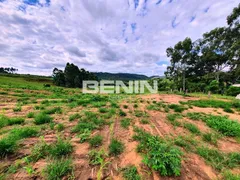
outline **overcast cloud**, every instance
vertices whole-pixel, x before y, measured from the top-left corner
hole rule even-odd
[[[201,37],[203,33],[209,31],[213,28],[226,25],[226,17],[231,13],[232,9],[238,5],[239,0],[127,0],[0,0],[0,66],[8,67],[12,66],[19,69],[19,73],[28,73],[44,75],[50,75],[54,67],[63,68],[68,61],[76,64],[81,68],[96,72],[117,72],[136,73],[148,75],[163,75],[164,72],[169,62],[165,52],[167,47],[172,46],[179,41],[189,37],[195,40]]]

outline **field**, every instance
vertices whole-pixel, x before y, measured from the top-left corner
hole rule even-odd
[[[69,89],[52,86],[48,88],[43,87],[44,82],[34,81],[28,82],[25,78],[7,77],[0,76],[0,171],[0,179],[47,179],[51,180],[66,179],[77,179],[81,180],[96,179],[156,180],[161,179],[240,179],[240,102],[231,97],[219,96],[213,96],[209,99],[206,95],[198,94],[191,94],[187,96],[163,93],[155,94],[132,95],[82,94],[80,89]]]

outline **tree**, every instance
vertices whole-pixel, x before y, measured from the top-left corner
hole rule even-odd
[[[54,68],[53,73],[53,81],[55,85],[60,86],[65,86],[65,78],[64,74],[62,70],[58,70],[57,68]]]

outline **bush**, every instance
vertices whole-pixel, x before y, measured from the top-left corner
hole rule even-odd
[[[60,180],[65,176],[66,176],[72,173],[73,171],[73,169],[72,160],[68,159],[59,159],[61,160],[56,160],[48,164],[45,170],[44,171],[48,180]]]
[[[121,142],[116,139],[112,139],[110,144],[109,147],[109,154],[112,155],[116,156],[121,154],[124,150],[124,146],[122,142]]]
[[[92,148],[93,147],[97,147],[102,145],[103,137],[100,135],[95,135],[97,136],[93,136],[89,141],[89,142]]]
[[[0,141],[0,158],[2,158],[6,156],[14,153],[17,147],[17,142],[14,138],[10,138],[6,137],[8,138],[2,138]]]
[[[49,123],[54,119],[52,117],[47,114],[43,113],[40,113],[36,115],[34,119],[34,123],[37,125],[46,124],[44,123]]]
[[[232,86],[231,87],[230,86],[226,92],[226,95],[233,96],[238,96],[236,95],[240,94],[240,87],[236,87]]]
[[[126,129],[130,126],[131,122],[131,119],[127,118],[125,118],[120,121],[122,122],[120,122],[122,127]]]
[[[8,125],[9,118],[3,115],[0,115],[0,129]]]
[[[136,167],[134,166],[129,166],[124,168],[123,169],[123,178],[127,180],[141,180],[141,176],[139,175]]]

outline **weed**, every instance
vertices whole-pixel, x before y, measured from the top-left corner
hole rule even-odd
[[[148,119],[141,119],[140,123],[143,124],[149,124],[150,123]]]
[[[94,165],[99,165],[103,163],[105,158],[107,155],[105,151],[103,149],[99,151],[100,150],[97,150],[93,149],[95,150],[91,150],[88,155],[89,157],[89,164]]]
[[[138,108],[138,104],[134,104],[134,108]]]
[[[54,119],[52,117],[47,114],[46,114],[42,112],[38,114],[34,117],[34,123],[37,125],[46,124],[44,123],[49,123]]]
[[[56,129],[59,133],[60,132],[63,131],[65,127],[64,126],[64,125],[60,123],[61,124],[57,124]]]
[[[124,147],[123,143],[116,139],[112,139],[110,144],[109,147],[109,154],[112,155],[116,156],[121,154],[124,150]]]
[[[191,132],[195,134],[200,134],[200,131],[197,126],[191,123],[184,123],[184,127],[190,131]]]
[[[77,119],[81,118],[81,115],[77,113],[76,114],[70,115],[69,120],[69,121],[73,121]]]
[[[169,114],[167,115],[167,119],[172,125],[176,126],[180,126],[181,125],[180,122],[177,121],[177,119],[181,119],[183,117],[179,114]]]
[[[38,135],[38,130],[36,128],[32,127],[24,127],[22,128],[16,128],[11,130],[9,134],[9,136],[16,140],[19,140],[30,137],[34,137]]]
[[[21,124],[23,124],[25,120],[23,119],[25,118],[14,117],[16,118],[9,118],[8,123],[8,125]]]
[[[120,109],[119,114],[121,116],[126,116],[127,114],[123,111]]]
[[[185,110],[187,109],[182,105],[175,104],[171,104],[168,106],[171,110],[172,108],[175,112],[179,112],[180,113],[184,111]]]
[[[120,123],[123,128],[128,129],[128,127],[129,127],[131,123],[131,119],[127,118],[123,118],[125,119],[122,119]]]
[[[108,109],[106,108],[101,107],[100,109],[99,107],[99,112],[102,113],[107,113],[108,111]]]
[[[202,137],[203,141],[208,142],[214,145],[217,145],[217,135],[212,133],[206,133],[202,135]]]
[[[141,177],[138,172],[136,167],[134,166],[128,166],[124,168],[123,169],[123,178],[126,180],[141,180]]]
[[[3,115],[0,115],[0,129],[8,125],[8,122],[9,118]]]
[[[71,145],[70,141],[66,140],[61,139],[63,138],[58,137],[57,142],[53,144],[51,144],[49,148],[49,152],[50,156],[54,157],[58,157],[70,155],[71,154],[73,150],[73,146]]]
[[[123,108],[126,109],[128,108],[128,105],[123,105]]]
[[[87,141],[88,140],[89,140],[91,133],[91,131],[87,129],[85,129],[82,133],[77,136],[80,138],[80,143],[83,143]]]
[[[234,113],[234,112],[231,108],[227,107],[225,107],[224,110],[225,112],[230,113]]]
[[[192,136],[179,136],[174,140],[174,144],[178,146],[182,147],[186,150],[189,151],[193,149],[193,147],[197,145],[196,141],[194,140]]]
[[[6,155],[13,154],[17,148],[17,142],[14,138],[10,138],[8,137],[6,138],[2,138],[0,141],[0,158],[2,158],[6,156]]]
[[[46,114],[62,114],[62,108],[60,107],[53,107],[55,108],[48,109],[43,112]]]
[[[234,174],[229,171],[225,171],[223,174],[223,179],[230,180],[239,180],[240,178],[240,174]]]
[[[27,118],[34,118],[34,114],[35,116],[34,112],[30,112],[27,114]]]
[[[103,137],[100,135],[96,135],[92,137],[89,141],[90,146],[93,147],[97,147],[102,145]]]
[[[71,159],[59,159],[61,160],[56,160],[48,164],[44,171],[48,180],[60,180],[65,176],[69,175],[73,172],[73,168],[72,161]]]
[[[36,144],[34,146],[31,151],[31,153],[30,157],[29,157],[31,161],[36,162],[40,159],[44,158],[49,152],[49,147],[45,141],[43,137],[41,137],[39,142]]]
[[[18,112],[22,111],[22,107],[19,105],[17,105],[14,109],[13,107],[13,112]]]
[[[135,116],[138,117],[148,117],[148,114],[146,112],[138,110],[135,110]]]
[[[207,117],[206,116],[204,113],[194,112],[192,113],[187,113],[187,115],[186,116],[191,119],[194,120],[203,120]]]

